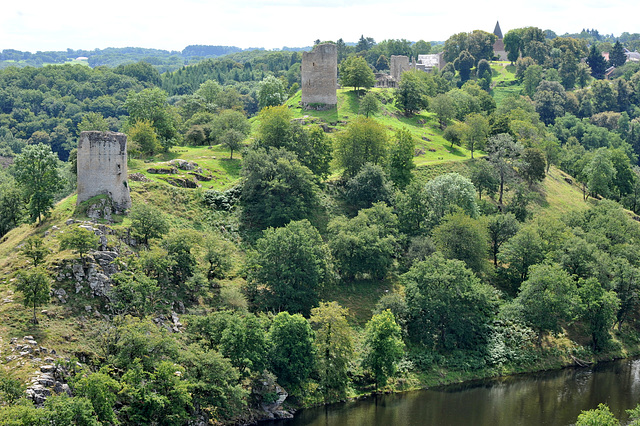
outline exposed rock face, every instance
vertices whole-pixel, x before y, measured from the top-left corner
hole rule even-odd
[[[288,396],[287,391],[277,384],[273,375],[265,372],[256,384],[255,382],[252,389],[252,394],[258,401],[259,406],[261,410],[258,414],[260,420],[269,420],[293,418],[293,412],[290,410],[285,410],[282,405]]]
[[[189,171],[194,170],[198,167],[198,163],[190,162],[185,160],[179,159],[175,159],[170,161],[170,164],[176,167],[181,170],[184,170]]]
[[[54,349],[49,349],[39,346],[36,340],[31,336],[24,336],[20,341],[17,337],[11,338],[10,349],[11,355],[5,357],[4,363],[7,364],[13,363],[23,365],[28,362],[39,368],[33,374],[26,390],[27,397],[31,399],[37,407],[45,403],[46,398],[54,394],[66,394],[72,397],[72,392],[66,381],[69,376],[69,372],[64,365],[68,365],[70,360],[59,357]]]

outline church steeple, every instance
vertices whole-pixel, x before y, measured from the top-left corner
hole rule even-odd
[[[499,21],[497,21],[493,34],[496,35],[499,40],[503,39],[503,35],[499,24]]]

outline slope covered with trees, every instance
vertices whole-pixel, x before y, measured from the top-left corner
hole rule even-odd
[[[92,69],[74,66],[10,69],[0,72],[2,102],[0,149],[11,165],[0,172],[0,247],[2,343],[12,355],[3,360],[0,417],[29,423],[145,424],[236,423],[365,394],[553,367],[638,353],[640,228],[637,221],[639,179],[636,170],[639,73],[632,63],[618,67],[619,78],[600,80],[578,62],[590,52],[583,41],[528,28],[512,32],[508,52],[518,52],[514,65],[492,63],[486,47],[493,38],[482,31],[455,35],[442,46],[455,63],[436,74],[405,73],[397,90],[373,89],[358,93],[370,84],[353,84],[339,91],[337,108],[327,111],[304,111],[296,104],[300,54],[282,51],[208,61],[162,76],[146,63]],[[73,191],[74,140],[79,130],[123,130],[129,135],[131,210],[127,215],[113,215],[104,195],[75,206]],[[355,48],[337,42],[344,67],[383,67],[390,54],[431,51],[428,43],[388,40],[378,43],[363,36]],[[47,385],[30,387],[28,400],[23,388],[38,369]],[[511,96],[494,97],[503,86],[514,90]],[[51,178],[61,185],[39,185],[39,178]]]

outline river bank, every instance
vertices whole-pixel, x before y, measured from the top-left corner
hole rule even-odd
[[[631,360],[640,356],[640,343],[632,336],[616,333],[608,351],[594,353],[589,349],[563,338],[548,339],[543,347],[535,349],[535,363],[508,364],[478,369],[458,369],[436,364],[421,371],[403,371],[384,388],[374,392],[353,392],[346,401],[338,401],[327,404],[318,403],[312,399],[303,399],[302,404],[286,405],[288,409],[297,413],[311,409],[315,410],[322,409],[332,410],[332,407],[353,404],[373,398],[411,393],[436,389],[483,386],[486,382],[497,383],[507,383],[528,378],[542,374],[559,374],[566,370],[586,371],[617,360]],[[268,422],[264,424],[282,424]]]
[[[502,426],[518,424],[524,426],[564,426],[574,423],[581,411],[596,408],[599,403],[606,403],[617,417],[623,421],[628,418],[625,410],[634,408],[640,400],[640,360],[635,357],[620,360],[597,363],[590,367],[567,367],[562,369],[471,381],[409,392],[371,396],[337,404],[300,410],[292,420],[263,423],[267,426],[317,426],[329,424],[333,426],[365,425],[419,425],[458,426],[473,424],[477,426]]]

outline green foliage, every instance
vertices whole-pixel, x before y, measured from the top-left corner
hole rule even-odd
[[[369,90],[360,101],[359,113],[365,115],[365,117],[369,118],[369,115],[378,113],[380,109],[380,103],[375,93]]]
[[[157,281],[147,276],[141,270],[135,273],[127,272],[120,272],[112,275],[111,278],[113,284],[108,295],[111,309],[115,314],[122,315],[131,315],[139,317],[144,317],[153,313],[158,302],[160,288],[159,287]]]
[[[181,354],[181,362],[186,369],[185,375],[188,380],[193,405],[202,409],[213,423],[232,419],[241,413],[246,404],[247,391],[238,383],[240,376],[237,370],[232,366],[230,361],[215,350],[204,350],[196,345],[192,345]]]
[[[344,172],[345,176],[350,177],[355,176],[365,163],[381,164],[385,161],[387,154],[387,139],[386,130],[383,125],[374,120],[363,117],[358,117],[351,121],[345,130],[335,136],[335,158],[339,167],[344,168]]]
[[[590,278],[580,283],[578,291],[581,303],[580,312],[580,317],[585,323],[591,335],[594,350],[598,351],[606,348],[610,339],[609,332],[615,321],[620,302],[615,292],[610,290],[606,290],[595,278]]]
[[[26,389],[25,383],[18,378],[14,377],[14,375],[3,369],[0,372],[0,406],[11,405],[15,403],[24,396]]]
[[[396,365],[403,356],[404,346],[401,337],[401,328],[396,322],[393,313],[387,309],[381,313],[373,316],[366,326],[365,331],[364,344],[367,350],[362,362],[363,368],[370,370],[373,374],[375,381],[375,389],[386,385],[388,379],[394,376],[396,369]]]
[[[319,204],[319,190],[314,180],[312,172],[298,161],[296,155],[283,149],[272,149],[268,151],[261,149],[249,150],[243,158],[242,174],[244,178],[242,189],[241,202],[243,206],[242,220],[248,227],[256,229],[264,229],[268,227],[280,227],[293,220],[313,219],[318,210]]]
[[[319,306],[311,310],[310,322],[315,334],[316,369],[320,378],[319,382],[323,392],[325,402],[335,401],[344,399],[349,381],[348,374],[349,364],[354,355],[353,338],[353,333],[346,319],[349,310],[342,307],[336,302],[321,302]]]
[[[546,177],[545,171],[546,165],[543,153],[538,148],[526,148],[523,153],[522,158],[522,163],[520,166],[520,174],[530,185],[541,181]]]
[[[97,112],[89,112],[83,116],[82,121],[78,124],[77,129],[78,135],[84,131],[98,131],[105,132],[110,130],[109,124],[102,114]]]
[[[41,267],[35,267],[27,271],[22,270],[17,273],[15,286],[17,290],[23,294],[23,303],[25,307],[33,307],[33,317],[32,322],[37,325],[36,307],[49,302],[50,298],[50,291],[51,285],[49,276],[45,269]]]
[[[387,206],[383,203],[375,203],[372,208],[359,211],[357,216],[351,219],[340,217],[332,219],[328,225],[329,245],[341,277],[345,280],[352,280],[367,274],[375,279],[383,279],[387,274],[393,265],[393,259],[397,249],[397,216],[392,212],[392,208]]]
[[[447,173],[439,176],[427,182],[424,187],[425,196],[425,200],[428,207],[428,222],[430,227],[437,226],[445,215],[460,209],[469,216],[473,218],[478,217],[478,208],[475,195],[475,188],[470,180],[457,173]]]
[[[124,317],[115,322],[112,336],[107,341],[107,360],[117,369],[132,371],[133,375],[154,371],[160,360],[175,359],[178,353],[178,343],[164,327],[156,325],[149,318],[141,319],[130,317]]]
[[[120,389],[119,383],[111,377],[111,373],[109,369],[104,366],[100,371],[86,375],[82,377],[74,383],[74,388],[75,396],[83,398],[90,403],[100,424],[118,424],[114,409],[117,398],[117,394]]]
[[[130,92],[124,104],[129,114],[128,122],[130,126],[140,121],[148,121],[152,123],[153,128],[160,139],[160,143],[166,152],[174,144],[178,136],[176,127],[177,123],[175,118],[170,112],[167,106],[167,93],[156,87],[155,88],[145,89],[137,93]]]
[[[133,123],[129,128],[127,133],[129,138],[128,150],[133,154],[140,153],[150,156],[155,154],[161,147],[158,137],[151,121],[149,120],[140,120]]]
[[[124,404],[120,414],[124,423],[157,424],[181,426],[192,408],[192,398],[189,392],[189,384],[184,378],[185,369],[169,361],[160,361],[156,363],[151,371],[145,370],[139,358],[133,360],[129,368],[122,376],[122,389],[119,393]]]
[[[268,337],[271,344],[270,360],[271,364],[271,369],[277,376],[280,384],[296,388],[306,381],[315,368],[314,362],[315,354],[313,332],[307,320],[300,314],[291,315],[287,312],[280,312],[273,320]]]
[[[389,160],[388,162],[389,176],[396,186],[401,189],[407,186],[411,180],[411,171],[416,167],[413,160],[415,148],[415,141],[413,136],[408,129],[404,128],[397,131],[389,147]]]
[[[576,426],[617,426],[620,424],[607,405],[600,403],[596,409],[582,411],[578,417],[576,422]]]
[[[412,70],[402,73],[401,78],[396,91],[396,106],[404,111],[407,116],[414,114],[421,110],[426,109],[429,103],[428,98],[436,94],[436,88],[432,80],[428,74],[418,70]]]
[[[285,149],[296,154],[301,164],[307,167],[318,177],[325,178],[329,175],[329,163],[331,159],[331,141],[318,126],[303,128],[298,124],[292,122],[292,112],[285,106],[274,106],[263,109],[258,116],[259,123],[257,131],[257,146],[265,148],[278,148]]]
[[[456,110],[453,101],[450,96],[445,93],[441,93],[434,97],[429,100],[429,111],[435,113],[438,119],[440,126],[440,128],[444,130],[448,125],[450,121],[454,118],[456,114]]]
[[[254,304],[264,309],[277,312],[286,311],[308,315],[312,307],[318,304],[320,291],[332,277],[332,267],[329,249],[323,242],[319,233],[308,220],[290,221],[282,228],[269,228],[263,231],[263,237],[256,242],[256,249],[251,258],[247,291]]]
[[[44,244],[43,239],[36,236],[31,236],[23,243],[21,248],[20,253],[24,256],[31,259],[33,266],[39,266],[50,252],[50,251]]]
[[[461,260],[465,263],[467,267],[477,273],[483,272],[486,268],[486,261],[489,247],[488,242],[487,227],[485,223],[477,219],[474,219],[463,213],[455,213],[445,216],[440,224],[433,229],[432,236],[437,248],[445,258]]]
[[[490,249],[495,267],[498,267],[498,254],[503,244],[516,234],[519,228],[519,224],[515,216],[511,213],[507,213],[503,214],[498,214],[487,217],[487,227]]]
[[[453,62],[455,69],[459,72],[461,81],[466,82],[470,77],[471,69],[476,61],[476,59],[468,50],[463,50]]]
[[[484,115],[477,113],[467,115],[464,122],[467,126],[467,131],[463,138],[465,145],[471,152],[471,158],[474,159],[473,154],[475,150],[483,149],[484,148],[489,131],[489,123],[487,119]]]
[[[539,342],[545,332],[556,333],[561,331],[561,322],[571,319],[578,306],[576,283],[569,274],[562,269],[560,265],[539,264],[530,266],[528,273],[528,279],[522,283],[519,294],[515,300],[523,318],[527,322],[537,331]]]
[[[14,178],[0,173],[0,238],[18,225],[22,221],[24,214],[24,206],[23,195]]]
[[[97,246],[99,238],[93,231],[80,226],[76,226],[69,229],[65,232],[58,233],[58,238],[60,242],[60,250],[72,250],[79,254],[84,263],[84,256],[91,250],[95,250]]]
[[[139,203],[135,203],[131,209],[129,216],[131,221],[131,230],[132,234],[135,238],[139,238],[142,244],[149,245],[149,240],[153,238],[158,238],[165,234],[169,229],[169,224],[163,213],[157,208],[151,204]]]
[[[586,62],[591,69],[591,74],[594,78],[598,79],[602,79],[604,78],[607,66],[606,61],[595,44],[592,44],[587,57]]]
[[[12,405],[0,407],[0,424],[11,426],[45,426],[49,424],[45,416],[43,416],[43,410],[33,406],[32,402],[24,398],[22,398]]]
[[[361,88],[372,88],[375,84],[375,76],[364,58],[359,56],[351,56],[340,63],[339,67],[340,83],[342,86],[353,87],[356,92]]]
[[[388,181],[385,173],[381,166],[369,163],[365,163],[358,173],[354,177],[347,181],[345,189],[345,197],[350,205],[357,211],[362,209],[369,208],[376,202],[384,202],[390,205],[393,194],[393,185]]]
[[[48,146],[42,144],[26,146],[20,155],[15,156],[16,180],[23,187],[28,204],[30,216],[32,221],[36,220],[41,221],[44,214],[45,216],[53,206],[54,196],[58,190],[62,189],[62,181],[57,168],[57,159],[55,155]]]
[[[478,191],[479,199],[482,199],[482,193],[486,192],[489,196],[493,197],[497,191],[499,186],[499,180],[497,172],[493,166],[493,165],[488,162],[483,160],[479,160],[472,163],[470,180]]]
[[[482,283],[461,261],[444,259],[441,255],[433,255],[425,261],[416,264],[401,278],[406,287],[406,297],[409,320],[408,325],[409,336],[412,340],[441,350],[462,349],[477,349],[483,347],[487,340],[489,327],[497,311],[498,301],[497,293],[490,285]]]
[[[258,100],[258,105],[260,109],[270,106],[276,106],[281,105],[287,100],[287,92],[284,83],[279,79],[273,76],[267,76],[258,86],[257,98]]]

